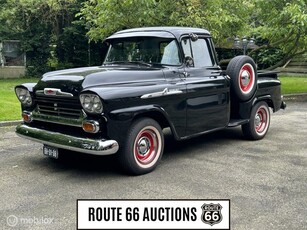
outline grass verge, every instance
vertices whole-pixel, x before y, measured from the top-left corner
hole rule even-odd
[[[288,94],[303,93],[307,93],[307,77],[299,76],[279,76],[279,78],[282,84],[282,94]]]
[[[14,91],[14,87],[17,85],[24,83],[34,83],[38,81],[40,79],[34,78],[21,78],[19,79],[0,79],[0,121],[4,121],[19,120],[21,119],[21,110],[20,103],[17,98]]]
[[[38,81],[38,78],[22,78],[18,79],[0,79],[0,121],[4,121],[21,120],[21,111],[20,104],[15,94],[14,89],[15,86],[24,83],[34,83]],[[288,94],[303,93],[307,93],[307,77],[287,76],[280,76],[279,78],[282,83],[282,95]]]

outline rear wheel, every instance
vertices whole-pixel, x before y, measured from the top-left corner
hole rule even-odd
[[[245,137],[252,140],[258,140],[263,138],[266,134],[269,128],[270,122],[270,111],[267,103],[265,102],[258,102],[252,109],[249,123],[242,125],[242,130]]]
[[[162,130],[159,124],[155,120],[146,118],[136,120],[132,125],[125,140],[120,153],[120,161],[125,170],[130,173],[137,175],[144,174],[153,171],[157,166],[162,156],[164,147],[164,139]]]

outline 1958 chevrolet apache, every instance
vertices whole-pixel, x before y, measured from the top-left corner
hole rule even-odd
[[[43,154],[57,158],[60,151],[64,149],[90,154],[103,155],[116,153],[124,169],[133,174],[144,174],[154,170],[162,157],[164,145],[163,129],[169,126],[176,140],[182,140],[228,127],[241,126],[244,136],[249,139],[257,140],[266,136],[270,123],[270,109],[275,112],[286,107],[281,95],[281,84],[275,72],[257,72],[253,59],[248,56],[238,56],[232,59],[225,70],[221,69],[218,63],[214,46],[209,32],[205,29],[178,27],[151,27],[124,30],[116,33],[103,41],[109,47],[102,66],[70,69],[45,73],[37,84],[23,84],[15,87],[16,95],[21,103],[23,123],[17,126],[16,131],[18,135],[44,144]]]

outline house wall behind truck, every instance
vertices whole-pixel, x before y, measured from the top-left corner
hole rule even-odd
[[[26,68],[25,66],[3,66],[5,67],[0,67],[0,77],[1,79],[10,78],[19,78],[25,76]]]
[[[26,57],[25,53],[21,50],[20,41],[16,40],[5,40],[0,43],[0,78],[18,78],[24,76],[26,71]]]

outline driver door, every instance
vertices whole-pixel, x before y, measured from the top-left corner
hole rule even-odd
[[[215,62],[211,47],[211,42],[209,37],[200,37],[196,40],[189,37],[182,38],[181,43],[186,60],[190,60],[190,64],[185,67],[185,81],[187,89],[187,127],[186,132],[187,136],[225,127],[228,124],[230,115],[229,96],[229,80],[223,75],[222,75],[219,67]]]

